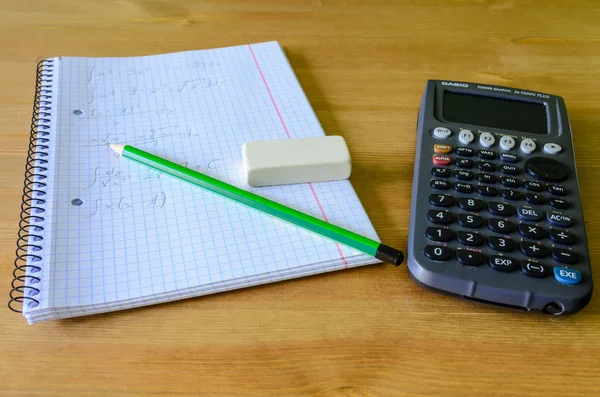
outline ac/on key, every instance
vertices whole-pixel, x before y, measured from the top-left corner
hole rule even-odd
[[[562,227],[568,227],[572,225],[572,217],[568,215],[566,215],[562,212],[558,211],[552,211],[547,214],[547,219],[550,224],[555,226]]]

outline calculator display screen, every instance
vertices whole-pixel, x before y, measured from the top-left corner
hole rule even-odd
[[[548,128],[546,107],[543,103],[531,102],[455,92],[445,90],[443,96],[443,117],[446,121],[466,124],[538,134],[548,134]]]

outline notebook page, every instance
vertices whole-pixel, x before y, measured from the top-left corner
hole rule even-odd
[[[49,307],[70,307],[139,300],[147,304],[160,294],[183,298],[190,289],[210,291],[216,285],[244,286],[252,284],[254,279],[268,280],[293,275],[294,269],[322,263],[320,271],[377,262],[363,254],[176,179],[118,157],[108,149],[108,143],[126,143],[372,238],[377,236],[349,181],[252,189],[244,185],[241,148],[244,141],[261,139],[286,139],[323,135],[322,130],[279,45],[272,42],[245,46],[132,58],[62,58],[56,144],[55,183],[50,258],[45,258],[49,271]]]

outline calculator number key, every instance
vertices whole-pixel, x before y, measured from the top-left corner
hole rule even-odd
[[[490,236],[488,239],[488,245],[493,249],[497,251],[504,252],[509,252],[515,249],[515,242],[509,238],[494,236]]]
[[[458,204],[461,209],[466,211],[475,212],[479,211],[484,208],[484,203],[482,200],[475,198],[459,198]]]
[[[440,210],[429,210],[427,216],[428,220],[433,223],[438,224],[447,224],[451,223],[453,219],[453,215],[449,212]]]
[[[453,197],[451,196],[440,194],[431,194],[429,197],[429,203],[434,206],[439,207],[448,207],[453,205],[454,201]]]
[[[492,215],[504,217],[512,215],[514,208],[513,206],[507,204],[495,202],[492,202],[488,203],[488,210]]]
[[[451,249],[444,247],[432,245],[427,245],[425,248],[424,253],[426,257],[432,260],[445,261],[451,258],[453,253]]]
[[[453,236],[452,230],[436,227],[428,227],[425,232],[426,236],[429,240],[440,242],[446,242],[450,240]]]
[[[507,234],[512,232],[514,228],[514,224],[512,222],[500,219],[494,218],[490,218],[488,221],[488,228],[492,231],[496,233]]]
[[[469,214],[459,214],[458,217],[458,221],[457,223],[462,227],[474,229],[479,228],[483,225],[484,221],[482,217],[477,215]]]
[[[459,243],[463,245],[477,247],[477,246],[481,246],[483,243],[484,238],[480,234],[471,232],[470,232],[461,231],[457,232],[457,239]]]

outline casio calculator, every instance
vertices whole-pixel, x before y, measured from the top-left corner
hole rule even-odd
[[[592,295],[592,275],[572,141],[572,134],[565,104],[561,97],[527,90],[473,83],[431,80],[427,82],[419,109],[416,152],[409,231],[407,265],[410,276],[418,285],[475,301],[528,311],[540,311],[554,315],[577,312],[587,305]]]

